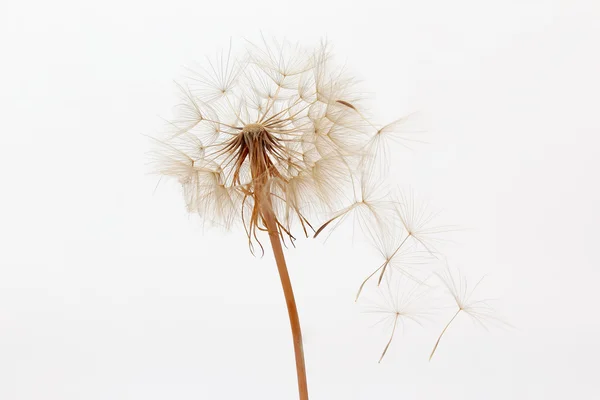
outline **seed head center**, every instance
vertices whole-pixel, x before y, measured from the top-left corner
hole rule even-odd
[[[255,123],[251,123],[253,124],[248,124],[243,127],[242,133],[244,137],[251,140],[255,140],[261,137],[262,136],[267,134],[267,132],[263,125],[261,124]]]

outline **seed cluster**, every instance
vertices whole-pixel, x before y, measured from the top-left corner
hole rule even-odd
[[[180,86],[182,102],[176,107],[176,116],[169,124],[169,134],[159,141],[155,157],[158,173],[176,177],[182,185],[188,210],[198,213],[207,220],[226,226],[240,220],[246,229],[251,247],[258,241],[256,230],[264,229],[260,209],[260,201],[268,201],[274,209],[280,236],[294,241],[293,229],[297,223],[307,237],[315,228],[315,223],[329,220],[336,212],[353,203],[359,189],[365,186],[363,181],[371,179],[372,166],[384,132],[368,120],[361,109],[361,97],[353,80],[343,76],[343,71],[334,65],[326,44],[310,52],[288,44],[275,44],[270,47],[251,46],[240,62],[232,60],[230,54],[220,56],[204,70],[190,70],[188,82]]]

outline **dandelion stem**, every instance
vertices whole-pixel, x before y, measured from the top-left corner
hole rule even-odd
[[[390,338],[384,349],[378,362],[380,364],[387,351],[393,339],[399,317],[399,313],[396,313],[396,315],[394,321],[393,328],[391,333]]]
[[[279,273],[287,307],[292,332],[295,355],[299,394],[300,400],[308,400],[308,393],[306,371],[302,339],[301,328],[294,295],[292,286],[288,272],[275,216],[270,201],[261,201],[262,213],[268,232],[274,255]]]
[[[462,309],[460,307],[458,310],[444,328],[437,340],[433,349],[430,355],[429,360],[429,362],[432,358],[439,344],[441,339],[445,332],[453,321],[458,315]]]

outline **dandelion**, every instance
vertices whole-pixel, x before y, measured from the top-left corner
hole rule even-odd
[[[458,309],[443,329],[436,342],[430,354],[429,360],[431,360],[437,349],[442,337],[452,323],[462,311],[465,313],[475,322],[485,328],[485,322],[494,322],[509,325],[497,317],[496,318],[494,309],[490,306],[488,300],[474,300],[470,297],[484,279],[483,277],[469,290],[468,282],[464,276],[457,270],[455,277],[447,264],[444,271],[435,274],[440,278],[448,292],[451,294]]]
[[[243,226],[251,254],[264,253],[263,235],[268,236],[282,285],[291,327],[300,400],[308,400],[308,389],[300,321],[284,254],[283,246],[293,245],[299,233],[307,237],[316,237],[327,228],[330,232],[348,220],[369,237],[379,237],[385,261],[363,284],[379,271],[378,285],[383,281],[389,266],[410,276],[407,267],[411,252],[418,255],[420,245],[429,253],[435,253],[436,235],[445,229],[430,227],[430,216],[419,211],[410,198],[395,199],[385,185],[384,168],[379,167],[388,160],[387,144],[394,139],[410,138],[405,133],[419,131],[409,127],[413,117],[402,118],[386,125],[372,123],[356,82],[334,63],[329,46],[325,43],[312,51],[286,42],[268,41],[264,38],[260,45],[250,44],[242,57],[236,58],[230,44],[229,49],[206,61],[205,67],[187,67],[187,81],[177,85],[181,97],[163,137],[153,139],[155,146],[151,153],[152,170],[158,174],[177,180],[181,185],[187,211],[200,214],[204,221],[228,228]],[[407,319],[417,320],[420,315],[411,310],[416,291],[389,298],[393,327],[391,337],[382,355],[387,351],[398,324]],[[400,227],[405,235],[398,240],[396,227]],[[414,274],[413,282],[420,283]]]

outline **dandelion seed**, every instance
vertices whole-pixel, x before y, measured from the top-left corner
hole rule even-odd
[[[430,212],[424,204],[418,205],[413,192],[410,190],[404,193],[400,193],[397,208],[398,215],[408,235],[410,236],[432,255],[440,254],[437,246],[444,242],[443,234],[457,230],[457,227],[447,226],[438,226],[433,224],[438,214]]]
[[[505,325],[510,325],[497,317],[494,310],[489,304],[489,300],[473,300],[471,296],[483,280],[483,276],[470,290],[466,279],[458,269],[454,277],[450,268],[447,264],[444,271],[436,274],[440,279],[449,293],[451,294],[458,309],[443,329],[436,342],[428,359],[431,360],[436,351],[443,336],[449,327],[462,311],[472,318],[473,321],[486,328],[485,322],[497,323]]]
[[[378,273],[377,285],[379,286],[390,266],[419,283],[419,278],[407,268],[416,263],[426,264],[428,257],[414,245],[419,245],[426,249],[429,255],[434,255],[432,243],[442,241],[441,234],[451,229],[448,228],[432,227],[430,223],[434,215],[427,213],[423,207],[417,207],[412,191],[409,195],[400,194],[400,202],[394,203],[396,213],[388,217],[386,223],[380,223],[370,229],[366,226],[365,231],[371,231],[375,246],[384,257],[384,262],[362,281],[354,301],[357,301],[366,283]]]
[[[377,293],[377,298],[368,302],[363,311],[381,317],[374,325],[384,324],[390,328],[390,336],[383,350],[378,362],[380,363],[386,354],[393,340],[395,334],[398,327],[402,329],[406,323],[410,321],[422,327],[422,322],[431,316],[431,312],[426,310],[424,306],[425,297],[428,293],[428,287],[424,285],[408,280],[405,277],[399,276],[395,279],[388,279],[382,287],[378,288]]]
[[[188,79],[195,84],[195,91],[202,97],[205,102],[212,102],[233,94],[232,91],[236,84],[239,77],[245,66],[245,63],[232,59],[232,44],[230,40],[229,48],[226,52],[222,51],[216,55],[215,59],[211,60],[210,58],[206,58],[207,67],[199,66],[191,67],[187,67],[189,74]]]
[[[373,127],[370,133],[370,138],[366,146],[366,150],[363,159],[364,168],[368,169],[372,173],[378,173],[384,176],[388,172],[390,160],[390,150],[392,144],[397,143],[409,149],[411,144],[416,143],[425,143],[423,134],[427,131],[424,128],[424,118],[421,112],[413,112],[397,120],[380,127]]]
[[[418,284],[425,284],[425,279],[420,277],[426,272],[425,268],[429,263],[431,258],[429,252],[421,251],[413,244],[408,241],[411,236],[392,233],[380,233],[376,236],[376,240],[374,245],[382,257],[383,261],[373,272],[364,279],[359,288],[354,301],[358,301],[366,283],[378,273],[380,274],[377,283],[378,287],[385,277],[395,271]]]
[[[358,229],[368,237],[372,237],[380,231],[387,233],[391,231],[390,226],[393,226],[396,214],[395,209],[395,204],[387,187],[376,181],[362,170],[357,175],[352,177],[351,185],[352,193],[352,202],[339,210],[334,212],[332,217],[320,226],[314,236],[315,238],[326,228],[330,226],[330,232],[334,230],[341,225],[347,220],[352,220],[355,232]],[[339,197],[344,196],[341,192]]]

